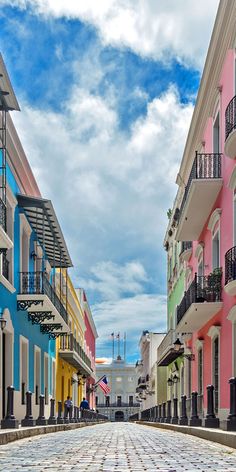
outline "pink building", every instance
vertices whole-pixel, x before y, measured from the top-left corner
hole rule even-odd
[[[200,87],[177,180],[179,187],[173,213],[173,221],[177,221],[176,240],[182,242],[193,241],[189,262],[185,262],[185,292],[181,303],[176,309],[176,331],[185,348],[185,353],[193,354],[194,360],[189,356],[185,358],[182,391],[189,398],[192,391],[197,391],[206,414],[206,386],[211,383],[215,388],[215,405],[220,420],[225,420],[229,412],[229,379],[236,376],[236,164],[236,24],[236,1],[221,0],[207,56]]]
[[[90,408],[96,408],[95,403],[95,393],[93,390],[93,385],[95,384],[96,380],[95,351],[96,353],[96,339],[98,336],[94,321],[92,315],[85,291],[82,289],[76,289],[77,293],[79,297],[81,306],[84,312],[85,332],[84,336],[85,340],[85,344],[84,348],[88,357],[91,361],[91,368],[93,372],[92,376],[87,378],[86,383],[86,396],[89,403]]]

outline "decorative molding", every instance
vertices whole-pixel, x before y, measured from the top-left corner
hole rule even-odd
[[[207,334],[211,339],[215,338],[215,337],[220,335],[221,326],[219,325],[214,325],[210,327],[207,333]]]
[[[236,305],[234,305],[230,310],[227,316],[227,319],[233,323],[235,323],[236,321]]]
[[[198,351],[203,348],[204,344],[204,340],[202,339],[197,339],[195,342],[195,349]]]
[[[235,165],[230,177],[228,184],[228,187],[232,190],[234,190],[236,187],[236,165]]]
[[[23,230],[25,231],[28,237],[30,237],[31,233],[32,233],[32,229],[25,215],[26,214],[21,213],[20,216],[20,231],[22,235]]]
[[[199,243],[196,248],[195,253],[195,257],[198,259],[201,253],[202,251],[203,253],[204,245],[205,247],[204,242],[199,242]]]
[[[10,207],[14,210],[17,205],[18,202],[9,185],[7,183],[6,192],[7,202],[9,203]]]
[[[220,208],[216,208],[211,215],[208,223],[208,227],[207,227],[212,233],[216,224],[220,219],[220,218],[222,211]]]

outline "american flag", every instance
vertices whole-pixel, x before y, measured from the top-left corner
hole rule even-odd
[[[109,386],[108,385],[107,379],[106,376],[102,378],[98,383],[98,384],[101,388],[104,393],[104,395],[107,395],[111,390]]]

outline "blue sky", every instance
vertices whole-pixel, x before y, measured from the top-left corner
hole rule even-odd
[[[97,356],[111,357],[110,332],[127,332],[127,356],[130,361],[138,359],[138,341],[142,330],[148,329],[163,333],[166,327],[166,261],[162,243],[167,223],[166,211],[171,206],[176,191],[175,178],[182,153],[219,0],[200,1],[195,5],[189,0],[128,0],[74,1],[50,0],[1,0],[0,24],[1,32],[1,50],[22,110],[13,116],[19,135],[44,197],[52,199],[68,243],[74,265],[71,275],[76,286],[83,286],[87,292],[99,334]]]

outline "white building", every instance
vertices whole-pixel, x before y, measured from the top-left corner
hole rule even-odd
[[[109,364],[96,364],[96,382],[105,374],[110,388],[111,388],[111,392],[106,397],[99,385],[96,390],[96,408],[100,413],[105,415],[112,421],[128,421],[130,416],[139,412],[141,406],[136,401],[136,396],[135,398],[138,375],[133,364],[127,364],[119,355]]]
[[[147,331],[143,331],[140,340],[139,345],[141,360],[136,362],[136,370],[138,379],[136,389],[136,401],[141,399],[141,411],[152,407],[164,401],[164,394],[166,390],[166,368],[157,367],[157,350],[165,335],[165,333],[154,333]]]

